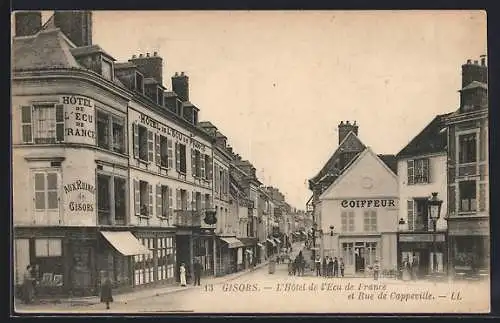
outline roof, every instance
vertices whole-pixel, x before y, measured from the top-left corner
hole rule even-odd
[[[446,150],[447,142],[447,132],[442,130],[445,128],[445,118],[452,113],[438,115],[418,134],[396,155],[398,159],[409,157],[442,152]]]
[[[94,53],[100,53],[104,55],[114,61],[116,61],[111,55],[106,52],[98,45],[92,45],[88,46],[78,47],[71,49],[71,52],[75,57]]]
[[[155,78],[151,77],[148,77],[144,79],[144,83],[145,85],[154,84],[159,84],[159,83]]]
[[[116,62],[114,65],[115,69],[135,68],[137,68],[137,67],[134,63],[130,62]]]
[[[13,70],[33,69],[56,68],[82,68],[75,59],[71,52],[72,46],[68,41],[66,36],[58,29],[51,29],[49,30],[43,30],[32,36],[22,37],[14,37],[12,45],[12,66]]]
[[[477,88],[481,88],[487,90],[488,90],[488,88],[486,84],[481,82],[475,81],[473,81],[466,86],[459,91],[462,91],[469,90]]]
[[[165,91],[164,94],[165,97],[177,97],[177,94],[175,92],[171,91]]]
[[[376,155],[396,174],[397,174],[397,159],[395,155],[389,154],[378,154],[380,155]]]
[[[202,121],[198,122],[198,124],[199,127],[208,128],[213,127],[211,128],[216,128],[215,124],[214,126],[210,121]]]

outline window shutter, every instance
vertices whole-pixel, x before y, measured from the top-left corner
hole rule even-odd
[[[430,175],[430,160],[427,158],[423,160],[423,175],[426,180],[427,183],[429,183],[431,182]]]
[[[133,152],[134,158],[139,159],[139,127],[137,123],[135,123],[137,122],[133,123]]]
[[[406,184],[410,185],[414,184],[414,160],[408,160],[407,163],[407,167],[408,183]]]
[[[159,134],[155,134],[154,136],[155,140],[155,161],[157,165],[161,165],[161,161],[160,146],[160,136]]]
[[[205,176],[205,156],[204,154],[200,154],[200,177],[203,179],[207,178]]]
[[[179,171],[180,171],[181,160],[180,159],[180,145],[179,143],[175,143],[175,147],[176,151],[175,153],[176,165],[176,170]]]
[[[219,192],[218,182],[217,178],[218,180],[218,175],[219,171],[218,170],[219,168],[217,164],[215,164],[215,171],[214,188],[215,192]]]
[[[159,184],[157,184],[156,187],[156,212],[157,217],[159,217],[163,216],[162,203],[162,186]]]
[[[211,157],[209,155],[208,160],[208,165],[206,167],[208,170],[208,179],[211,180],[213,179],[213,164],[212,160],[213,161]]]
[[[195,177],[196,177],[197,173],[196,175],[196,159],[195,150],[193,149],[191,149],[191,160],[192,172],[192,176]]]
[[[154,150],[154,135],[152,131],[147,131],[148,139],[148,160],[149,162],[153,162],[154,160],[155,151]]]
[[[136,179],[133,180],[134,186],[134,194],[135,208],[134,206],[135,211],[135,215],[140,215],[140,188],[139,181]]]
[[[33,138],[32,115],[32,111],[33,111],[31,106],[22,106],[21,109],[21,124],[22,134],[21,139],[23,143],[31,143],[33,142]]]
[[[180,189],[176,189],[176,209],[180,210],[181,208],[182,210],[182,202]]]
[[[150,184],[148,184],[149,203],[149,210],[148,215],[151,216],[153,215],[153,192],[152,185]]]
[[[171,187],[168,187],[168,207],[169,217],[170,219],[173,215],[173,193]]]
[[[59,142],[63,142],[64,140],[64,105],[62,104],[57,104],[55,105],[56,113],[56,141]]]
[[[191,209],[194,211],[197,211],[197,206],[196,193],[194,190],[192,193],[191,205]]]
[[[408,229],[411,231],[413,231],[414,227],[414,201],[412,200],[407,200],[407,213]]]
[[[172,169],[173,167],[173,143],[171,139],[168,139],[167,142],[168,166],[169,169]]]

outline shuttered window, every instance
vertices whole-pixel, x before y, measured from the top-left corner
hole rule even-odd
[[[154,133],[151,131],[147,131],[148,141],[147,149],[148,153],[148,159],[146,159],[150,162],[154,162],[155,151],[154,148]]]
[[[414,209],[415,205],[414,200],[407,200],[407,213],[408,227],[409,231],[413,231],[414,229],[415,218],[414,215]]]
[[[133,155],[135,159],[139,159],[139,126],[137,123],[133,123],[132,130],[133,128]]]
[[[22,106],[21,109],[21,122],[22,138],[22,142],[25,143],[32,143],[33,141],[32,124],[32,107],[30,106]]]
[[[21,120],[22,142],[25,143],[34,143],[46,144],[62,142],[64,141],[64,105],[60,104],[40,104],[38,105],[21,107]]]
[[[167,152],[168,168],[171,169],[174,167],[173,164],[174,160],[173,149],[173,143],[172,139],[167,139]]]

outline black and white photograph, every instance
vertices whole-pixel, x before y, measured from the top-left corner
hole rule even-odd
[[[372,10],[176,11],[32,10],[11,13],[11,264],[11,315],[76,314],[187,314],[290,313],[363,314],[490,313],[490,215],[487,14],[481,10]]]

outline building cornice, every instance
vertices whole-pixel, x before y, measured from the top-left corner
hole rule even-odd
[[[479,110],[451,115],[445,119],[446,126],[447,125],[449,125],[465,121],[469,121],[474,120],[486,118],[488,117],[488,108],[484,108]]]

